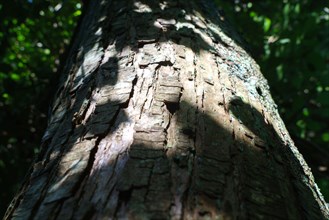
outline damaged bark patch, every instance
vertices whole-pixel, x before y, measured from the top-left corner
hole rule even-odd
[[[170,113],[172,115],[177,111],[179,110],[179,103],[170,102],[166,102],[165,100],[164,104],[165,103],[167,109]]]

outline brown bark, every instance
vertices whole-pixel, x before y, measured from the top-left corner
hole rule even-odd
[[[279,116],[275,105],[270,95],[268,86],[257,65],[243,48],[243,43],[221,15],[209,1],[129,1],[110,1],[91,1],[63,73],[63,78],[53,106],[50,122],[42,142],[42,151],[35,162],[25,183],[7,211],[5,219],[204,219],[328,219],[328,210],[308,167],[294,145]]]

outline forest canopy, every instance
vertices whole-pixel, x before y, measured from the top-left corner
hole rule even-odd
[[[216,0],[219,10],[224,11],[226,17],[240,33],[249,45],[249,52],[261,67],[262,71],[270,85],[271,91],[283,119],[294,141],[310,166],[318,184],[327,201],[329,200],[329,73],[329,11],[326,1],[297,0],[273,1],[224,1]],[[2,1],[0,3],[0,18],[1,22],[0,31],[0,94],[0,186],[2,190],[0,194],[0,213],[4,212],[10,200],[18,189],[29,166],[40,149],[40,141],[47,124],[47,118],[49,107],[56,89],[61,66],[65,58],[65,54],[84,6],[81,1],[22,0]]]

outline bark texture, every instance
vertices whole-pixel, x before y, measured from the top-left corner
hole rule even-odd
[[[25,183],[7,211],[5,219],[206,219],[328,219],[327,207],[314,181],[310,170],[292,142],[270,95],[267,83],[260,72],[259,67],[243,48],[243,43],[211,2],[205,0],[191,1],[119,0],[96,0],[90,2],[63,73],[63,77],[52,110],[50,122],[42,141],[42,152],[36,160]]]

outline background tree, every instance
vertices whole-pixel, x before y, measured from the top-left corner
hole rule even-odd
[[[6,136],[7,137],[7,139],[5,137],[4,142],[5,144],[3,146],[6,148],[3,148],[4,150],[7,151],[8,148],[11,149],[10,146],[17,146],[17,143],[14,141],[15,139],[10,139],[10,138],[15,137],[15,133],[12,132],[11,134]],[[324,23],[322,21],[325,21],[326,17],[325,17],[325,14],[323,16],[320,14],[323,13],[323,11],[318,13],[319,13],[321,16],[318,16],[322,18],[320,19],[320,25]],[[261,22],[262,24],[263,20],[264,20],[264,25],[265,25],[265,23],[268,25],[268,19],[267,20],[266,19],[264,20],[264,19],[262,20],[262,19],[258,20],[257,19],[254,19],[257,20],[257,22]],[[4,166],[8,164],[6,163],[6,159],[4,159],[3,167],[4,167],[4,169],[3,169],[4,171],[10,171],[9,169],[5,169],[5,168],[8,168]],[[10,96],[6,96],[11,93],[7,93],[7,95],[5,95],[5,93],[3,93],[3,96],[5,98]],[[11,78],[3,78],[10,82]],[[54,5],[53,8],[56,8],[56,6],[57,6],[57,9],[60,6]],[[321,8],[323,10],[324,9],[325,10],[325,7],[322,7],[322,6],[319,7],[318,8]],[[8,108],[8,106],[10,106],[10,105],[8,105],[8,101],[6,105],[7,107],[6,108]],[[36,4],[36,2],[33,2],[33,4],[30,3],[31,5]],[[49,12],[51,12],[51,7],[49,7]],[[243,8],[244,11],[246,8],[248,8],[248,7],[244,7],[244,8],[242,7],[241,8]],[[271,5],[268,3],[263,5],[264,8],[264,5]],[[77,13],[76,13],[77,16],[79,14],[79,11],[77,11]],[[15,160],[12,160],[12,158],[11,158],[12,161],[16,162],[17,160],[15,159]],[[38,25],[38,28],[42,27],[42,26]],[[288,18],[291,13],[290,14],[288,13],[288,15],[287,14]],[[280,9],[279,10],[277,10],[278,13],[280,12]],[[262,36],[262,35],[255,35],[255,36]],[[276,12],[276,10],[271,10],[273,12],[273,11]],[[241,16],[241,12],[239,16],[236,17],[238,17]],[[9,142],[6,144],[6,140]],[[251,10],[253,9],[253,7],[251,7],[252,9],[249,8]],[[325,135],[322,135],[323,137],[325,137]],[[7,178],[4,178],[5,181]],[[8,10],[6,10],[8,14]],[[266,10],[262,10],[266,12]],[[13,147],[14,149],[18,149]],[[318,168],[317,165],[315,167]],[[238,4],[238,7],[240,3]],[[55,44],[55,45],[58,45],[58,44]],[[11,88],[11,87],[8,87],[8,88]],[[3,134],[6,134],[6,133],[3,133]],[[322,139],[325,140],[325,138]],[[14,155],[17,156],[17,154]],[[267,21],[266,23],[265,20]],[[252,13],[250,15],[252,15]],[[262,17],[261,15],[260,17]],[[6,37],[8,37],[8,35]],[[323,49],[322,47],[321,49]],[[13,64],[14,62],[12,62]],[[33,88],[32,86],[31,88]],[[323,90],[324,92],[325,90]],[[20,108],[19,110],[21,110]],[[8,130],[8,128],[6,128]],[[8,137],[10,137],[9,139]],[[227,11],[227,10],[224,10]],[[316,16],[313,16],[316,17]],[[252,29],[252,28],[249,28]],[[321,29],[324,30],[324,29]],[[303,47],[300,47],[303,48]],[[23,112],[23,111],[20,111]],[[6,118],[6,117],[3,117]],[[1,123],[4,124],[4,123]],[[5,123],[8,124],[8,123]],[[38,123],[35,123],[38,124]],[[4,152],[4,151],[1,151]],[[242,5],[243,6],[243,4]],[[248,5],[246,4],[248,6]],[[273,22],[273,20],[272,21]],[[305,42],[305,40],[304,41]]]

